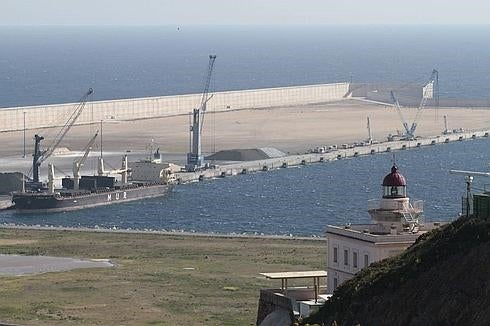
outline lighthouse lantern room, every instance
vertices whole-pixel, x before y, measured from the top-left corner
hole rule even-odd
[[[381,200],[370,201],[368,211],[374,223],[379,224],[384,224],[388,226],[396,226],[397,228],[401,228],[405,225],[409,224],[411,228],[418,223],[419,218],[423,212],[423,206],[422,201],[411,202],[409,197],[407,195],[407,183],[405,177],[399,172],[398,167],[394,164],[391,169],[390,173],[384,177],[382,185],[383,189],[383,194]]]

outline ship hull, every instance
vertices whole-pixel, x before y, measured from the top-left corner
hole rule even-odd
[[[166,195],[171,189],[169,185],[150,185],[132,188],[118,189],[99,192],[95,192],[82,195],[70,196],[61,196],[58,194],[34,193],[22,193],[14,194],[12,198],[16,212],[23,213],[63,212],[87,208],[114,204],[127,202],[149,198],[160,197]]]

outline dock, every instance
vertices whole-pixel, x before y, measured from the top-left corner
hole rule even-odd
[[[233,176],[237,175],[303,165],[326,162],[361,156],[407,150],[428,146],[432,146],[451,143],[451,142],[472,140],[480,138],[488,138],[490,134],[490,130],[479,131],[442,135],[411,140],[405,140],[386,142],[350,148],[345,148],[333,150],[325,153],[309,153],[255,161],[246,161],[223,165],[212,168],[194,172],[180,172],[176,174],[177,180],[181,183],[185,183],[221,177]]]

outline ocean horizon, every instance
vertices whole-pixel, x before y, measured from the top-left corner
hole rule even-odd
[[[201,92],[209,54],[217,54],[212,91],[221,91],[302,85],[348,81],[359,82],[420,84],[428,79],[433,68],[439,69],[441,98],[490,99],[490,26],[482,25],[458,26],[389,26],[385,25],[363,26],[201,26],[190,26],[115,26],[95,27],[84,26],[0,27],[0,82],[1,94],[0,107],[8,107],[75,102],[89,86],[95,89],[94,100],[100,100],[197,93]]]

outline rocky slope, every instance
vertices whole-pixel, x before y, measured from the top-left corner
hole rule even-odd
[[[335,321],[337,325],[400,325],[490,325],[490,221],[472,218],[461,218],[435,231],[424,235],[404,253],[398,256],[373,264],[337,289],[329,302],[321,309],[319,313],[306,322],[330,325]]]

